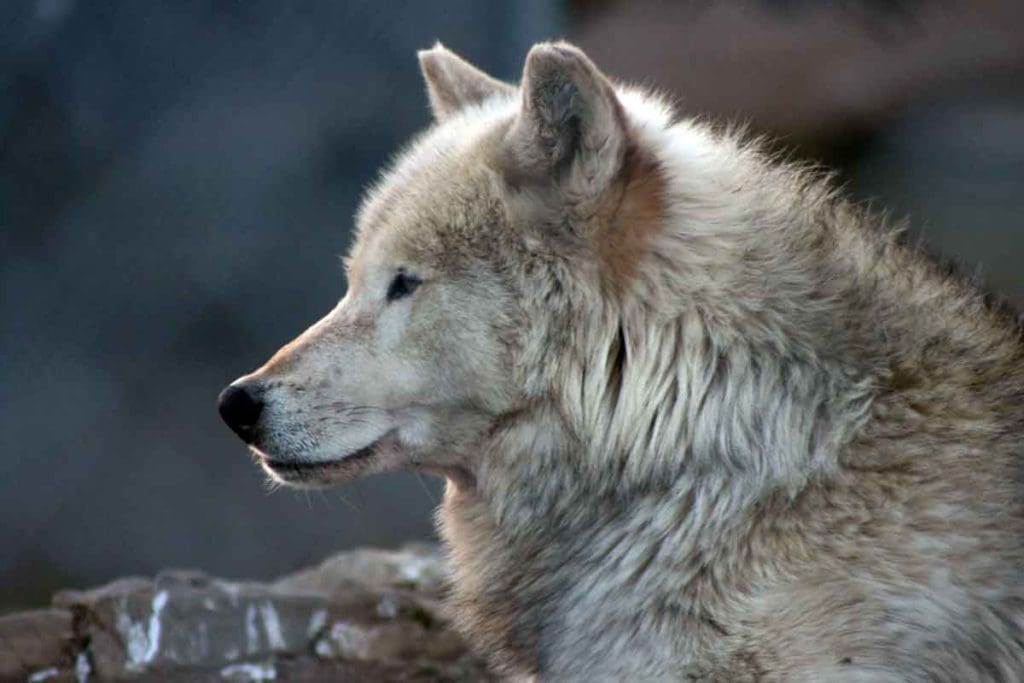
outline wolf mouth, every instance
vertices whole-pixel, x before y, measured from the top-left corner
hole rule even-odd
[[[313,481],[329,477],[333,473],[347,469],[360,461],[367,460],[376,454],[378,444],[378,440],[345,456],[333,460],[316,462],[289,460],[277,460],[267,457],[262,457],[262,462],[266,468],[286,481],[299,483]]]

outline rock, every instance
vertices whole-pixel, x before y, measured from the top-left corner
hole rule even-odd
[[[125,578],[95,589],[57,593],[53,608],[0,618],[0,678],[37,676],[31,680],[236,681],[387,681],[392,680],[443,681],[492,680],[480,662],[472,656],[438,611],[446,572],[441,554],[432,546],[411,546],[398,551],[359,550],[338,554],[318,565],[267,583],[226,581],[192,571],[167,571],[152,579]]]
[[[29,680],[41,672],[53,672],[49,679],[54,679],[59,670],[69,668],[74,661],[72,615],[69,610],[53,608],[29,611],[0,617],[0,680]]]

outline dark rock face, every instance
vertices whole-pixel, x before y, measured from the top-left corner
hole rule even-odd
[[[95,589],[57,593],[53,608],[13,614],[0,618],[0,678],[38,681],[273,681],[470,681],[491,680],[482,663],[471,655],[440,613],[439,602],[445,576],[444,560],[433,546],[411,546],[397,551],[359,550],[337,554],[319,565],[266,583],[228,581],[189,571],[167,571],[152,579],[124,578]]]

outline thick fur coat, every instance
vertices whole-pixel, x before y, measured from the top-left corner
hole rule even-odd
[[[777,161],[735,133],[677,117],[661,97],[610,82],[576,47],[541,43],[529,53],[519,87],[493,80],[440,46],[420,54],[436,125],[409,146],[366,198],[349,263],[349,291],[338,307],[258,370],[234,383],[262,407],[243,433],[272,477],[293,484],[330,484],[371,472],[414,467],[449,478],[438,522],[453,563],[451,614],[468,639],[504,673],[543,680],[860,681],[1024,681],[1024,352],[1020,329],[967,282],[902,243],[900,232],[845,200],[818,174]]]

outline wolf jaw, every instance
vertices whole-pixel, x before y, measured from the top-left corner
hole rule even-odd
[[[306,468],[309,482],[335,483],[376,471],[419,467],[450,479],[438,521],[453,561],[453,615],[469,639],[503,671],[555,680],[694,678],[702,680],[1014,680],[1024,670],[1020,471],[1024,414],[1024,360],[1018,328],[986,306],[975,291],[900,244],[896,233],[839,198],[821,177],[775,162],[736,134],[681,120],[658,97],[611,82],[578,50],[560,42],[531,49],[519,89],[492,79],[440,46],[419,55],[437,125],[412,144],[366,198],[349,267],[350,290],[338,308],[237,386],[260,387],[260,450]],[[403,300],[386,304],[387,286],[399,268],[414,268],[423,285]],[[394,438],[350,469],[331,470],[338,454],[355,452],[386,432]]]

